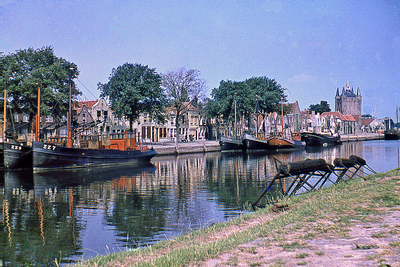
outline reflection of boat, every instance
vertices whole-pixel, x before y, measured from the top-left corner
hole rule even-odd
[[[98,181],[107,181],[124,177],[129,177],[137,175],[143,173],[154,173],[156,169],[154,165],[149,162],[147,163],[143,163],[140,167],[134,168],[128,167],[124,168],[104,167],[92,167],[81,169],[55,170],[51,170],[44,172],[33,172],[33,179],[36,190],[40,190],[40,188],[56,186],[60,188],[64,188],[74,186],[87,184]]]
[[[305,142],[307,146],[325,146],[336,145],[341,144],[340,137],[340,135],[333,135],[318,133],[308,132],[304,132],[302,133],[301,134],[301,140]]]
[[[97,148],[74,148],[64,147],[49,143],[39,142],[33,142],[33,166],[34,170],[46,168],[64,168],[85,167],[100,166],[133,165],[138,166],[144,162],[149,162],[152,157],[156,155],[156,151],[153,149],[148,149],[147,146],[136,145],[136,137],[134,133],[119,133],[117,134],[110,134],[107,143],[101,144]]]

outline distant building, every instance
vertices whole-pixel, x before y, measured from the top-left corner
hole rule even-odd
[[[361,130],[364,132],[384,132],[386,129],[385,125],[379,120],[375,118],[364,118],[366,119],[361,119]]]
[[[339,88],[337,88],[337,90],[335,98],[335,112],[339,112],[343,115],[351,115],[359,126],[361,125],[361,107],[362,97],[359,88],[357,88],[357,92],[355,94],[353,88],[350,88],[350,85],[348,81],[345,89],[344,86],[341,94],[339,94]]]

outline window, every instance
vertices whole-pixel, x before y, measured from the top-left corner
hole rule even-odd
[[[97,112],[97,118],[100,118],[101,116],[101,111],[99,109]]]

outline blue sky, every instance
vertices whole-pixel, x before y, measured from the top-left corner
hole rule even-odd
[[[400,107],[400,0],[332,1],[328,0],[298,1],[279,1],[269,0],[259,1],[209,0],[187,1],[161,0],[157,1],[55,0],[0,0],[0,51],[6,54],[30,47],[37,48],[50,45],[54,47],[55,54],[77,64],[80,71],[79,79],[76,83],[88,100],[98,98],[97,82],[106,83],[112,69],[127,62],[145,64],[162,74],[183,67],[201,70],[201,76],[207,83],[208,92],[219,85],[220,80],[240,81],[256,76],[265,76],[273,78],[286,89],[289,102],[298,101],[302,110],[323,100],[327,100],[333,111],[336,88],[342,89],[348,80],[356,92],[358,86],[362,95],[362,113],[372,114],[375,108],[377,118],[394,117],[396,105]]]

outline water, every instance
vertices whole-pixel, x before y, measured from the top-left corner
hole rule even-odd
[[[2,229],[0,248],[0,266],[32,265],[55,266],[55,262],[65,264],[98,255],[121,251],[147,245],[162,240],[170,239],[194,229],[203,228],[213,223],[225,221],[249,211],[245,207],[254,202],[275,172],[273,156],[285,162],[322,158],[331,163],[336,158],[347,158],[353,154],[364,158],[373,169],[379,172],[384,172],[400,166],[400,141],[372,141],[345,143],[341,146],[317,150],[307,150],[272,154],[264,153],[235,154],[229,153],[213,153],[155,157],[150,164],[139,169],[98,169],[63,172],[32,173],[27,171],[2,173],[0,179],[0,225]]]

